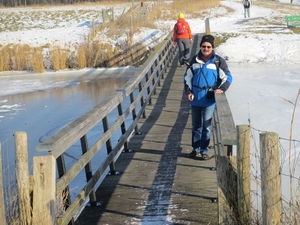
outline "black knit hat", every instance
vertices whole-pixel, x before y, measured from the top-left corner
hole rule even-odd
[[[202,38],[200,45],[200,48],[204,42],[209,42],[212,46],[214,49],[214,37],[211,35],[204,35]]]

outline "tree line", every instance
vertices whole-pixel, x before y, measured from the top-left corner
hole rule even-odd
[[[91,2],[102,2],[102,0],[0,0],[0,8],[1,6],[8,7],[27,6],[38,5],[57,5],[55,4],[61,5],[61,4],[65,5],[78,3]],[[127,2],[129,1],[125,1],[123,2]]]

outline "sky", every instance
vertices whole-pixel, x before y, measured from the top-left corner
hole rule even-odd
[[[226,93],[236,125],[247,124],[251,121],[251,126],[257,131],[269,131],[278,133],[281,138],[290,138],[290,128],[294,129],[291,136],[294,140],[293,153],[295,158],[299,158],[300,150],[300,103],[295,104],[300,86],[300,34],[296,34],[287,28],[284,18],[287,13],[283,14],[277,10],[260,7],[253,1],[250,18],[244,19],[242,6],[240,1],[221,1],[222,5],[232,8],[233,12],[228,12],[223,8],[218,7],[211,10],[209,19],[211,34],[215,35],[228,33],[230,35],[227,41],[214,49],[218,54],[226,59],[233,77],[233,83]],[[0,43],[3,45],[11,43],[26,43],[33,46],[42,45],[49,42],[74,47],[73,43],[83,41],[89,31],[90,23],[84,17],[81,21],[70,21],[54,26],[43,29],[33,29],[14,31],[0,32]],[[11,105],[5,100],[6,95],[30,91],[38,89],[65,86],[69,81],[34,82],[21,78],[26,72],[9,71],[0,73],[0,122],[2,112],[9,110],[17,110],[18,105]],[[135,41],[143,41],[151,47],[169,33],[163,28],[167,26],[172,28],[177,18],[172,21],[156,21],[157,25],[163,29],[142,29],[140,33],[134,36]],[[185,15],[185,19],[189,22],[193,34],[205,32],[205,21]],[[120,43],[124,41],[125,37],[112,40],[105,36],[110,43]],[[282,17],[282,23],[272,23],[277,17]],[[283,142],[283,147],[287,152],[288,142]],[[85,70],[78,71],[61,71],[71,73],[84,72]],[[294,108],[296,108],[293,122],[291,127],[292,116]],[[269,23],[262,23],[263,18],[268,18]],[[284,162],[287,162],[288,154],[284,156]],[[289,1],[283,0],[279,2],[288,4]],[[54,72],[44,72],[50,76]],[[4,10],[14,10],[12,9],[0,9],[0,12]],[[122,12],[122,7],[117,11]],[[60,6],[59,10],[65,8]],[[58,10],[57,7],[51,10]],[[126,70],[131,69],[126,66]],[[104,70],[99,67],[99,71]]]

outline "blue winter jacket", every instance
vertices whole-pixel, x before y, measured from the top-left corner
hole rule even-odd
[[[184,75],[184,81],[186,94],[193,93],[194,95],[194,100],[190,102],[191,105],[201,107],[206,107],[215,104],[215,98],[207,98],[207,94],[209,90],[213,90],[220,89],[224,92],[227,90],[232,82],[232,76],[229,70],[226,62],[223,58],[219,56],[213,51],[213,56],[205,64],[200,58],[199,60],[198,55],[194,56],[191,61],[190,66],[186,71]],[[218,73],[216,63],[215,63],[218,59],[219,63],[219,75]]]

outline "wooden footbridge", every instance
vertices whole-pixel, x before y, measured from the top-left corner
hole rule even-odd
[[[183,75],[186,68],[178,67],[178,58],[175,57],[160,84],[156,89],[156,94],[151,97],[152,105],[147,105],[145,111],[146,117],[141,119],[138,124],[140,133],[133,136],[129,142],[130,152],[125,152],[121,154],[115,165],[119,174],[107,176],[96,192],[96,197],[102,204],[98,207],[86,207],[77,221],[77,224],[97,225],[104,224],[118,225],[127,224],[151,224],[155,225],[176,224],[218,224],[218,204],[215,202],[217,198],[217,184],[215,166],[215,158],[205,161],[198,159],[193,159],[186,157],[191,150],[191,123],[190,108],[186,97],[183,92]],[[195,43],[193,53],[199,45]],[[212,149],[210,155],[215,154]]]
[[[155,89],[155,93],[151,98],[151,104],[145,107],[145,116],[140,119],[138,123],[139,131],[130,140],[128,144],[128,151],[124,151],[117,160],[115,166],[118,174],[107,176],[96,191],[96,198],[99,202],[98,207],[86,207],[76,221],[77,225],[94,225],[107,224],[116,225],[129,224],[154,225],[177,224],[219,224],[218,190],[216,172],[216,161],[214,157],[210,160],[193,159],[186,157],[191,150],[191,124],[190,107],[183,91],[183,77],[186,67],[178,67],[178,52],[173,52],[173,57],[163,78]],[[196,35],[192,51],[193,56],[199,49],[200,37]],[[214,156],[215,150],[211,149],[209,154]],[[234,135],[227,139],[235,139]],[[230,118],[228,122],[233,122]],[[233,145],[233,141],[228,149]]]
[[[29,175],[22,170],[22,187],[20,192],[21,206],[21,220],[33,225],[48,224],[107,225],[147,225],[235,224],[230,222],[232,212],[236,212],[237,193],[236,186],[236,174],[230,161],[233,147],[236,143],[236,130],[225,94],[216,96],[217,106],[213,117],[212,148],[208,154],[216,156],[209,160],[193,159],[186,157],[191,150],[191,120],[189,104],[183,92],[183,75],[186,68],[178,66],[178,53],[172,46],[172,38],[170,34],[125,85],[87,113],[68,125],[38,146],[36,150],[47,154],[34,157],[32,178],[35,182],[30,183]],[[80,146],[80,157],[70,165],[65,163],[65,153],[72,150],[73,145]],[[80,182],[85,184],[74,198],[71,188],[71,182]],[[202,35],[195,35],[191,55],[196,54],[199,49],[199,43]],[[90,132],[97,130],[98,138],[93,132],[93,142],[90,138]],[[102,154],[102,159],[95,163],[95,158]],[[22,134],[16,134],[16,138],[22,140]],[[17,143],[18,147],[27,146],[23,143]],[[32,211],[25,210],[32,204]]]

